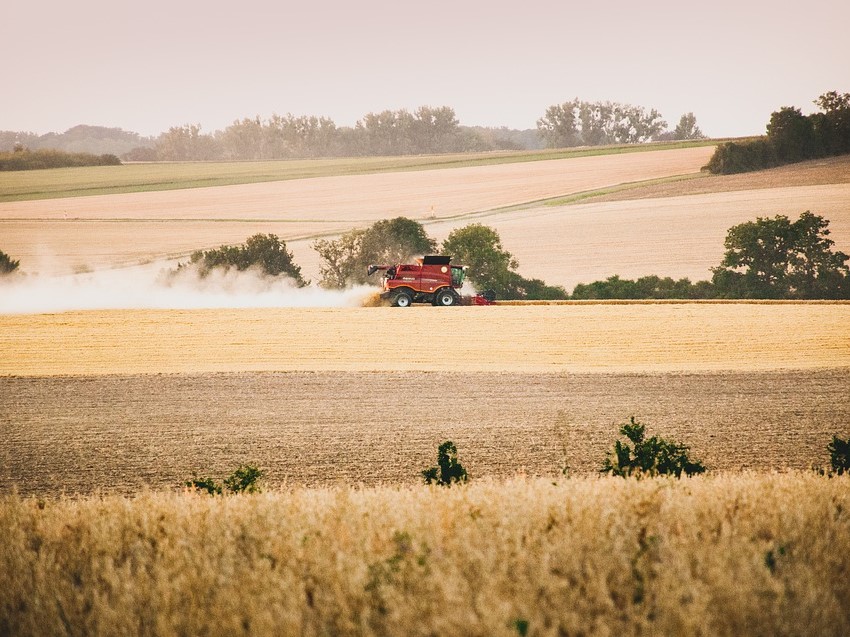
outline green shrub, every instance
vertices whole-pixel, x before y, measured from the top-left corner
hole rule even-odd
[[[683,472],[688,476],[702,473],[707,469],[701,463],[689,458],[689,447],[683,444],[670,442],[656,436],[646,439],[645,434],[645,425],[637,422],[631,417],[630,422],[620,427],[620,434],[626,437],[634,446],[616,440],[613,453],[608,453],[600,472],[623,477],[639,477],[665,475],[673,475],[679,478]]]
[[[20,262],[17,260],[13,260],[11,257],[1,250],[0,251],[0,275],[9,274],[15,271],[19,266]]]
[[[830,453],[830,458],[832,474],[837,475],[842,475],[845,473],[850,473],[850,438],[843,440],[833,435],[833,440],[828,444],[827,448]]]
[[[274,234],[257,234],[248,238],[245,244],[238,246],[223,245],[217,249],[205,251],[197,251],[191,255],[189,265],[195,267],[201,277],[206,277],[214,268],[234,268],[240,272],[256,266],[265,274],[271,276],[287,275],[293,278],[300,287],[308,285],[301,273],[301,268],[294,262],[292,253],[287,249],[284,241]]]
[[[443,486],[450,486],[454,483],[463,483],[468,481],[468,475],[466,470],[458,461],[458,453],[455,444],[451,441],[446,441],[439,446],[438,451],[437,466],[426,469],[422,471],[422,475],[426,484],[430,484],[434,483]]]
[[[197,478],[187,481],[185,485],[198,491],[204,491],[211,495],[222,495],[225,491],[230,494],[245,493],[257,493],[261,491],[258,482],[264,475],[263,471],[252,465],[240,465],[231,475],[224,479],[223,484],[219,484],[212,478],[207,477]]]

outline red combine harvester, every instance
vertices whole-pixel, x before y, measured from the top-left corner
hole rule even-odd
[[[417,260],[416,264],[380,265],[370,265],[366,274],[371,275],[378,271],[384,271],[381,298],[398,307],[406,307],[414,303],[430,303],[435,306],[472,305],[494,305],[495,295],[491,292],[484,292],[470,297],[461,295],[459,291],[465,279],[466,266],[452,265],[450,256],[429,255]]]

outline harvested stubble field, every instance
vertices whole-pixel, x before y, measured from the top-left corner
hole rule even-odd
[[[307,483],[415,481],[442,439],[456,440],[475,474],[504,477],[520,471],[549,476],[568,463],[576,472],[594,472],[616,435],[617,425],[634,414],[660,432],[687,441],[714,469],[799,468],[825,464],[825,444],[845,427],[850,407],[850,304],[638,304],[632,303],[474,308],[409,308],[83,312],[48,315],[0,316],[0,425],[5,442],[0,486],[40,494],[89,492],[97,488],[131,491],[144,484],[173,486],[197,471],[224,474],[242,462],[256,462],[268,470],[273,482]]]

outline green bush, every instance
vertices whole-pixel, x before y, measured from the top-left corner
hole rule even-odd
[[[216,249],[205,251],[197,251],[192,254],[188,265],[196,268],[201,277],[207,276],[213,269],[220,268],[225,269],[234,268],[240,272],[256,266],[265,274],[271,276],[287,275],[293,278],[301,288],[307,284],[301,274],[301,268],[294,261],[292,253],[286,248],[286,243],[274,234],[257,234],[248,238],[245,244],[238,246],[230,246],[224,245]]]
[[[830,453],[830,458],[832,474],[839,475],[846,473],[850,474],[850,438],[843,440],[833,435],[833,439],[827,448]]]
[[[18,268],[20,263],[19,260],[13,260],[11,257],[1,250],[0,251],[0,275],[9,274],[13,272]]]
[[[458,461],[458,453],[455,444],[451,441],[446,441],[439,446],[438,451],[437,466],[426,469],[422,471],[422,475],[426,484],[437,484],[443,486],[450,486],[454,483],[464,483],[468,481],[468,475],[466,470]]]
[[[633,445],[616,440],[613,452],[608,453],[600,472],[623,477],[651,477],[661,475],[673,475],[680,478],[683,472],[688,476],[702,473],[707,469],[699,461],[691,460],[689,456],[689,447],[683,444],[670,442],[656,436],[645,438],[645,425],[637,422],[631,417],[630,422],[620,427],[620,434],[626,437]]]
[[[112,154],[96,155],[88,153],[70,153],[62,151],[49,149],[31,151],[24,149],[18,149],[12,152],[0,152],[0,171],[16,171],[71,167],[100,166],[108,166],[121,165],[120,159]]]
[[[207,477],[195,478],[185,482],[185,486],[214,495],[222,495],[225,491],[230,494],[245,493],[259,493],[261,490],[258,483],[265,473],[255,466],[246,464],[238,467],[231,475],[224,479],[223,484],[219,484],[212,478]]]

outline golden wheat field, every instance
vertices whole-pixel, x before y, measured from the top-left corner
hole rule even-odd
[[[251,496],[212,497],[185,493],[143,493],[129,499],[114,497],[51,501],[0,497],[0,633],[14,635],[396,635],[425,636],[594,635],[841,636],[850,632],[850,586],[850,485],[847,477],[828,479],[810,473],[729,475],[675,480],[584,479],[484,481],[461,488],[290,489]]]

